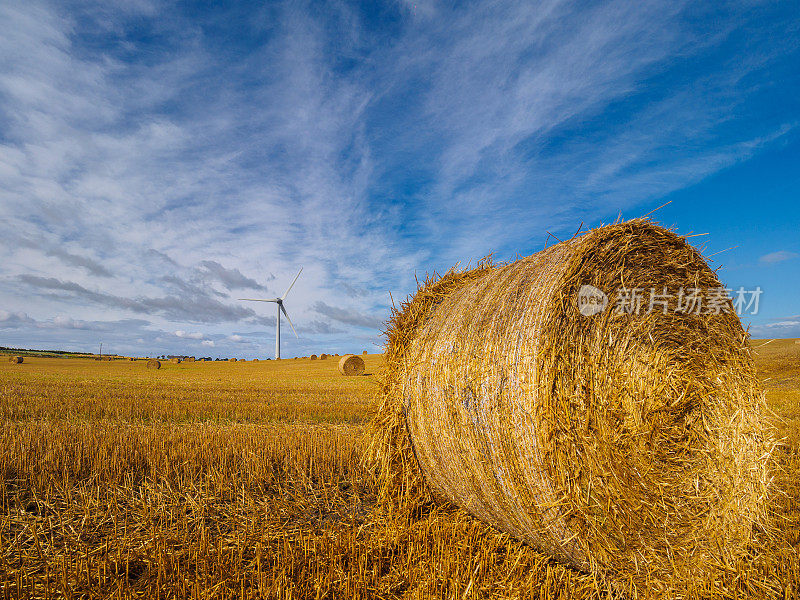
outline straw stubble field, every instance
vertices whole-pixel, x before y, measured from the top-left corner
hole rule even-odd
[[[341,377],[334,362],[312,360],[165,364],[156,372],[142,362],[31,358],[20,365],[0,361],[0,467],[3,479],[0,515],[0,588],[5,597],[323,598],[605,598],[605,587],[592,577],[564,567],[452,507],[429,504],[376,503],[380,486],[368,461],[365,432],[376,398],[381,356],[368,355],[365,377]],[[794,598],[798,573],[800,410],[800,347],[792,341],[776,341],[757,349],[759,373],[786,444],[780,455],[787,472],[778,483],[786,492],[779,505],[786,545],[777,560],[780,595]],[[741,587],[759,593],[774,584],[751,581]]]

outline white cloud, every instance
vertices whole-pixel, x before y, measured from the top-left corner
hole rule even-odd
[[[214,347],[215,346],[215,342],[212,340],[203,340],[201,343],[202,346],[210,347]]]
[[[200,332],[188,333],[182,330],[177,330],[173,333],[176,337],[195,340],[201,340],[205,337],[203,333]]]
[[[773,264],[796,258],[800,257],[800,254],[784,250],[774,252],[761,256],[759,260],[762,263],[769,264]]]

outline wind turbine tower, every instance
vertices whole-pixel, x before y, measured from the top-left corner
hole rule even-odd
[[[295,329],[284,306],[284,301],[300,275],[302,271],[302,266],[298,273],[282,297],[270,299],[238,299],[244,301],[273,302],[277,304],[276,328],[275,356],[276,360],[280,359],[280,331],[281,311],[286,318],[295,334],[295,336],[299,338]]]

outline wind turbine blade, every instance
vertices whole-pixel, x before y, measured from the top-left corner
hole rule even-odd
[[[299,339],[299,337],[289,317],[287,312],[282,303],[278,305],[292,328],[293,332],[294,332],[296,337]]]
[[[271,302],[278,302],[281,300],[277,298],[275,299],[251,299],[241,298],[237,300],[244,301],[250,301]]]
[[[281,300],[284,300],[295,283],[301,273],[303,269],[302,267],[301,267],[298,273],[284,294],[281,298]]]

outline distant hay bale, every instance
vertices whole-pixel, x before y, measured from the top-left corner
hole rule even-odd
[[[128,357],[128,361],[134,361],[137,360],[133,357]]]
[[[169,362],[175,364],[179,364],[182,362],[180,358],[176,357],[172,357]]]
[[[20,364],[24,362],[24,358],[21,356],[11,356],[9,357],[9,361],[13,364]]]
[[[316,354],[312,354],[310,357],[311,360],[317,360],[317,356]]]
[[[159,360],[155,359],[149,359],[146,364],[146,368],[149,369],[156,369],[156,370],[161,368],[161,364]]]
[[[347,354],[342,357],[338,363],[338,369],[341,374],[347,376],[361,376],[365,371],[365,365],[363,360],[360,356],[349,354]]]
[[[363,350],[362,354],[365,355],[369,354],[368,353],[367,350]]]
[[[324,360],[327,359],[328,355],[324,353],[321,353],[319,357],[320,360]]]
[[[728,300],[721,300],[722,310],[694,313],[678,308],[679,290],[699,288],[701,297],[711,298],[721,284],[700,253],[672,232],[640,219],[597,228],[505,266],[483,261],[476,268],[429,279],[391,315],[381,407],[374,421],[371,450],[379,468],[382,501],[417,503],[432,493],[565,564],[627,586],[677,597],[697,580],[712,588],[716,577],[745,559],[755,531],[773,531],[767,510],[775,444],[745,333]],[[634,311],[631,289],[675,296],[651,310]],[[749,552],[761,552],[756,542]]]
[[[254,362],[259,362],[259,359],[258,358],[254,358],[253,361]]]
[[[185,360],[185,362],[195,362],[196,360],[196,358],[194,357],[187,357],[183,360]]]
[[[229,362],[237,362],[237,359],[236,358],[233,358],[229,359]]]

